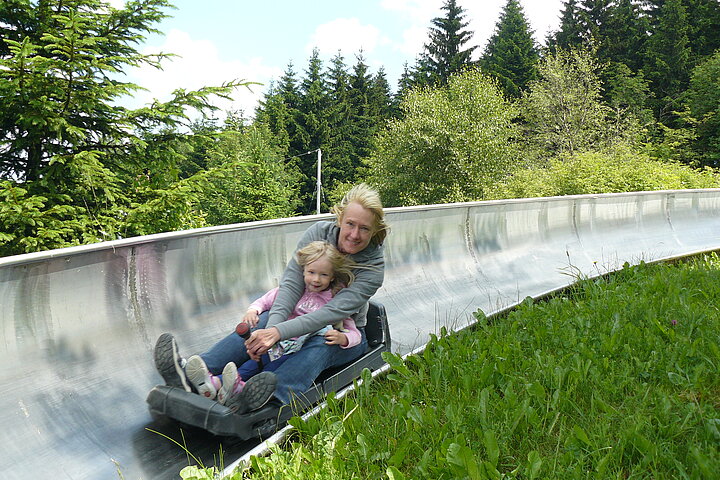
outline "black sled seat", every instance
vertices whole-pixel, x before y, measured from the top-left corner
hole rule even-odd
[[[376,370],[384,364],[381,353],[390,350],[391,343],[388,323],[384,305],[371,301],[369,305],[367,323],[365,331],[368,342],[368,350],[363,356],[348,364],[327,370],[321,374],[312,387],[288,406],[280,406],[272,402],[260,409],[242,415],[236,414],[217,402],[179,388],[162,385],[155,386],[149,393],[146,401],[153,416],[163,416],[191,426],[201,428],[219,436],[239,437],[244,440],[259,437],[267,437],[282,427],[293,415],[298,415],[320,401],[327,393],[339,391],[359,377],[364,368]]]

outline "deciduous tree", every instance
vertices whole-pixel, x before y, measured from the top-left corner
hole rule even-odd
[[[429,204],[483,199],[487,186],[506,173],[513,158],[513,150],[510,140],[514,134],[513,119],[516,112],[499,90],[495,81],[478,71],[468,71],[451,77],[446,86],[435,88],[415,88],[407,94],[401,105],[404,114],[401,119],[390,120],[388,128],[378,135],[376,148],[367,162],[368,180],[379,188],[385,203],[389,206]]]

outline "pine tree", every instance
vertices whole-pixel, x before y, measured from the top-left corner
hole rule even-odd
[[[673,111],[679,108],[678,100],[680,95],[688,87],[691,69],[690,60],[691,54],[688,44],[688,33],[689,28],[686,12],[680,0],[667,0],[658,12],[657,22],[652,35],[648,41],[646,60],[644,70],[646,77],[650,82],[652,90],[656,98],[654,111],[658,120],[666,124],[671,123],[675,118]]]
[[[322,62],[319,57],[319,51],[314,49],[308,63],[308,67],[300,86],[299,119],[304,136],[302,145],[298,144],[299,150],[298,165],[305,179],[304,183],[301,188],[301,194],[305,198],[312,198],[321,193],[316,191],[317,187],[317,156],[302,153],[325,148],[328,143],[330,134],[328,120],[330,101],[326,80],[324,76]],[[303,211],[309,214],[313,209],[314,203],[310,202]]]
[[[331,61],[331,65],[328,75],[330,101],[329,112],[329,125],[330,131],[328,148],[323,154],[323,172],[324,182],[330,187],[323,187],[326,191],[331,190],[337,184],[349,180],[345,178],[348,172],[352,171],[355,157],[352,139],[353,110],[350,99],[350,75],[341,52],[338,52]]]
[[[291,60],[288,65],[278,84],[278,94],[282,100],[287,112],[286,120],[286,126],[289,143],[289,155],[297,155],[306,151],[306,148],[309,142],[307,133],[303,128],[301,117],[301,95],[293,64]]]
[[[308,168],[302,169],[303,158],[299,155],[307,153],[310,138],[303,125],[302,97],[293,63],[289,62],[283,75],[276,86],[267,92],[256,113],[256,122],[266,125],[276,137],[279,145],[287,148],[287,165],[289,169],[296,169],[300,176],[298,180],[301,186],[300,193],[300,204],[306,208],[303,212],[308,213],[311,208],[314,185],[315,171],[310,177]]]
[[[289,150],[289,130],[287,125],[290,121],[290,114],[282,96],[278,92],[276,83],[272,81],[267,91],[259,103],[255,113],[255,123],[265,125],[268,129],[276,138],[277,143],[283,150],[286,156]]]
[[[509,97],[519,98],[522,91],[526,89],[529,82],[535,79],[537,75],[536,66],[539,56],[528,21],[518,0],[508,0],[502,12],[494,33],[491,37],[480,62],[484,71],[497,78],[505,94]]]
[[[624,64],[636,73],[643,66],[646,43],[648,37],[649,25],[647,19],[642,13],[638,5],[632,0],[619,0],[615,6],[611,7],[609,22],[605,34],[607,40],[602,47],[601,58],[611,62]]]
[[[688,34],[689,46],[693,54],[692,64],[696,65],[711,56],[716,50],[720,49],[720,3],[716,0],[684,0],[683,4],[686,8],[688,19],[689,30]]]
[[[0,211],[0,254],[21,253],[137,234],[134,218],[145,217],[144,231],[151,233],[203,225],[201,216],[192,211],[192,202],[203,181],[197,178],[179,179],[181,162],[194,144],[180,128],[190,126],[188,112],[194,109],[207,113],[213,110],[209,99],[216,94],[227,99],[234,88],[245,83],[233,80],[219,87],[206,87],[196,91],[177,90],[171,99],[132,111],[117,104],[123,95],[132,95],[140,86],[120,80],[123,69],[145,65],[159,67],[164,55],[145,55],[136,49],[148,33],[158,33],[154,25],[167,16],[163,11],[172,7],[167,0],[137,0],[115,10],[102,0],[13,0],[0,2],[0,153]]]
[[[371,140],[377,128],[371,102],[372,94],[372,77],[361,51],[356,58],[356,63],[350,76],[350,82],[351,88],[349,97],[352,114],[352,120],[349,137],[352,144],[352,151],[351,164],[342,181],[347,182],[355,179],[357,169],[360,164],[360,159],[368,156],[371,148]]]
[[[444,17],[437,17],[433,19],[429,34],[430,40],[424,47],[424,51],[419,61],[417,83],[424,82],[431,85],[440,84],[444,85],[451,75],[474,63],[471,59],[475,46],[466,49],[462,47],[472,38],[472,32],[463,29],[469,24],[465,20],[464,9],[458,6],[456,0],[447,0],[442,8],[446,13]]]
[[[582,24],[577,0],[566,0],[561,15],[559,31],[549,35],[546,40],[546,46],[554,53],[559,49],[567,50],[583,46],[587,40],[583,34]]]
[[[614,0],[581,0],[578,6],[579,10],[579,16],[583,30],[583,36],[586,42],[586,47],[594,49],[599,53],[605,51],[609,42],[613,42],[618,39],[608,38],[608,30],[611,24],[611,6]],[[605,61],[605,57],[598,60]]]
[[[399,112],[399,105],[402,99],[406,94],[414,85],[413,76],[413,72],[408,63],[406,61],[403,66],[403,71],[398,80],[398,86],[397,93],[395,96],[394,103],[395,109]]]
[[[387,78],[384,67],[380,67],[377,73],[372,77],[371,86],[371,94],[369,99],[372,115],[377,118],[377,123],[382,124],[386,120],[395,116],[396,112],[394,99]]]

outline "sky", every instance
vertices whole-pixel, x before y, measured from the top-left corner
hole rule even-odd
[[[432,19],[445,14],[441,9],[445,0],[290,0],[258,1],[236,0],[174,0],[175,10],[167,11],[171,16],[156,26],[164,35],[150,35],[139,48],[144,53],[171,52],[179,57],[163,61],[163,71],[147,67],[127,71],[127,80],[149,89],[121,102],[126,106],[134,109],[155,99],[168,100],[172,91],[178,88],[191,90],[239,79],[262,84],[236,90],[233,102],[214,101],[223,110],[243,110],[249,117],[273,80],[278,81],[291,61],[298,80],[303,77],[313,48],[317,48],[326,67],[330,67],[330,59],[340,51],[350,69],[356,62],[356,57],[361,51],[372,74],[382,67],[394,92],[405,64],[412,66],[427,40]],[[457,4],[465,10],[466,29],[475,35],[464,47],[477,46],[475,57],[481,54],[495,29],[506,0],[458,0]],[[537,42],[542,43],[547,33],[558,29],[563,0],[519,0]],[[122,6],[125,0],[109,0],[114,7]]]

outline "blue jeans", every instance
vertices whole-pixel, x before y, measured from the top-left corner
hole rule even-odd
[[[295,396],[302,401],[303,395],[313,384],[316,378],[325,370],[332,367],[343,365],[352,361],[364,354],[367,349],[367,343],[364,328],[359,328],[361,335],[361,343],[351,348],[344,349],[337,345],[326,345],[324,336],[316,335],[309,337],[298,352],[288,355],[288,359],[276,369],[277,382],[275,397],[285,404],[290,404]]]
[[[262,371],[275,371],[280,365],[286,361],[289,355],[283,355],[272,361],[267,353],[261,356],[262,362],[262,369],[260,364],[253,360],[248,360],[238,368],[238,375],[244,380],[248,379]]]
[[[275,397],[285,404],[289,404],[294,396],[302,398],[302,394],[310,388],[317,377],[325,370],[332,367],[343,365],[352,361],[364,354],[367,349],[367,343],[364,328],[359,328],[361,335],[361,343],[351,348],[344,349],[337,345],[325,345],[325,337],[317,335],[309,337],[298,352],[292,354],[275,370],[277,381]],[[231,361],[238,365],[242,365],[249,359],[243,338],[233,332],[214,345],[206,352],[201,355],[211,373],[215,375],[221,375],[223,369],[227,363]],[[256,328],[265,328],[268,320],[268,312],[263,312]]]
[[[204,353],[200,354],[211,374],[220,376],[226,364],[232,361],[238,366],[243,365],[246,361],[250,359],[245,346],[245,340],[239,335],[233,332],[212,346],[209,350]],[[253,329],[260,329],[265,328],[269,316],[269,312],[263,312],[259,317],[258,325]]]

